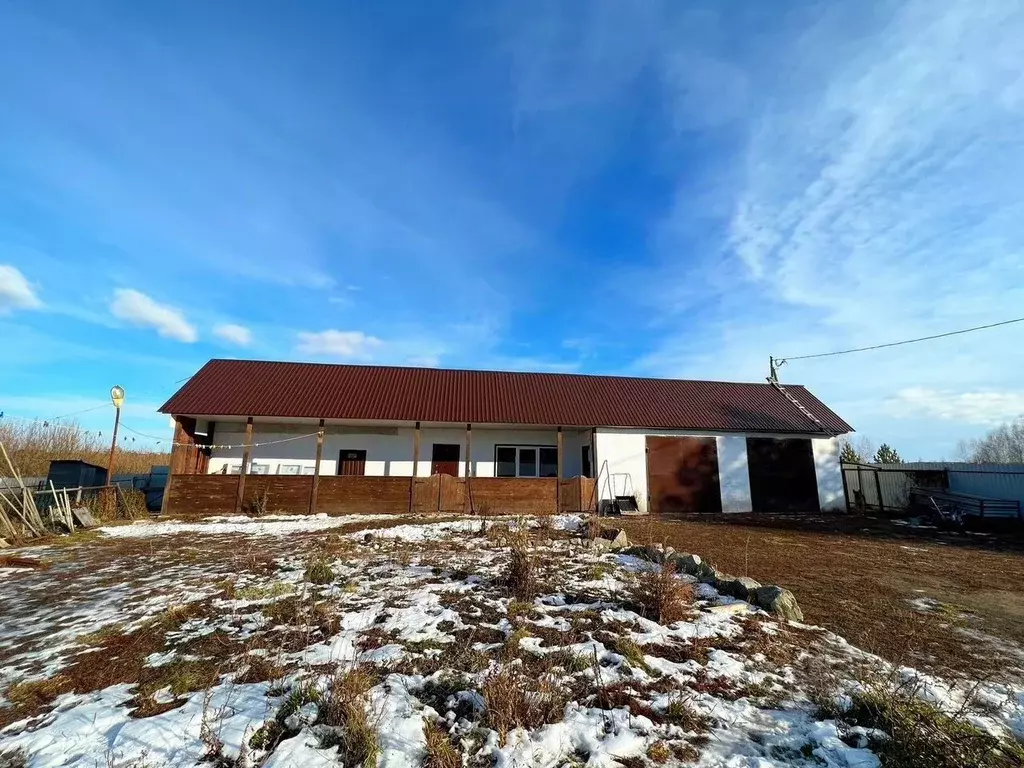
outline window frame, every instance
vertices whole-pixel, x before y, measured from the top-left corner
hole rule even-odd
[[[515,444],[502,443],[494,445],[494,476],[510,479],[557,479],[557,445],[533,444]],[[515,450],[515,475],[499,475],[499,466],[498,453],[499,449],[510,449]],[[556,456],[555,473],[551,475],[540,475],[542,466],[541,455],[541,450],[549,450],[554,451]],[[522,450],[531,450],[535,452],[533,464],[536,472],[531,475],[522,475],[522,468],[521,454]]]

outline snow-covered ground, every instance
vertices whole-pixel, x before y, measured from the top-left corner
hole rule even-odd
[[[395,768],[450,765],[439,757],[452,750],[456,766],[588,766],[679,764],[736,768],[791,766],[865,768],[881,765],[864,734],[822,716],[816,703],[825,670],[836,677],[838,699],[857,690],[847,671],[870,665],[948,712],[963,709],[977,728],[1005,737],[1024,734],[1024,701],[1019,690],[1007,685],[956,685],[886,665],[817,628],[781,623],[704,585],[694,585],[682,618],[665,624],[651,619],[637,601],[636,580],[655,567],[640,558],[586,549],[576,518],[564,517],[540,528],[536,521],[402,520],[389,527],[373,516],[292,517],[147,523],[101,529],[101,537],[75,547],[22,549],[19,554],[49,561],[49,570],[7,570],[0,596],[0,766],[192,766],[204,760],[219,765],[289,767],[368,763]],[[526,523],[539,586],[530,599],[513,599],[504,580],[517,527]],[[363,729],[380,753],[359,751]]]

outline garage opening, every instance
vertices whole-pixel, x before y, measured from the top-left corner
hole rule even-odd
[[[655,513],[712,513],[721,512],[721,496],[716,442],[714,438],[690,437],[664,437],[648,436],[646,440],[648,485],[651,511]]]
[[[754,512],[820,512],[815,468],[811,441],[806,439],[747,438],[747,451],[752,507]]]

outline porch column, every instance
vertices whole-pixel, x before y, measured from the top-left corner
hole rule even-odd
[[[596,427],[590,429],[590,454],[591,476],[596,480],[599,472],[597,464],[596,447]]]
[[[471,434],[472,425],[467,423],[466,434],[466,445],[465,468],[465,476],[468,480],[471,474]]]
[[[563,468],[563,459],[564,455],[563,444],[563,427],[559,426],[557,430],[557,476],[560,482],[564,475]]]
[[[414,479],[418,474],[418,468],[420,449],[420,428],[421,424],[418,420],[415,424],[413,447],[413,460],[412,475]]]
[[[318,486],[324,438],[325,419],[319,419],[314,470],[310,495],[309,508],[309,514],[316,514]]]
[[[184,442],[185,435],[180,421],[178,417],[174,417],[174,430],[172,440],[171,452],[169,460],[168,474],[161,503],[161,508],[160,513],[165,514],[167,509],[169,497],[174,475],[181,464],[182,446],[178,445]]]
[[[253,428],[253,417],[247,417],[242,461],[237,490],[234,512],[238,514],[241,510],[244,496],[245,479],[248,472],[250,460]]]

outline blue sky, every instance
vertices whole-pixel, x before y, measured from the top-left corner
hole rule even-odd
[[[8,418],[49,418],[102,404],[113,382],[129,392],[125,423],[146,434],[167,435],[167,422],[153,410],[210,356],[327,360],[762,381],[769,355],[800,355],[933,333],[1024,315],[1024,6],[1015,0],[826,3],[619,2],[515,3],[4,3],[0,9],[0,406]],[[789,365],[782,380],[807,385],[875,443],[888,440],[908,458],[953,457],[957,441],[1024,412],[1024,324],[924,344]],[[101,408],[78,417],[92,429],[108,427],[110,414]]]

